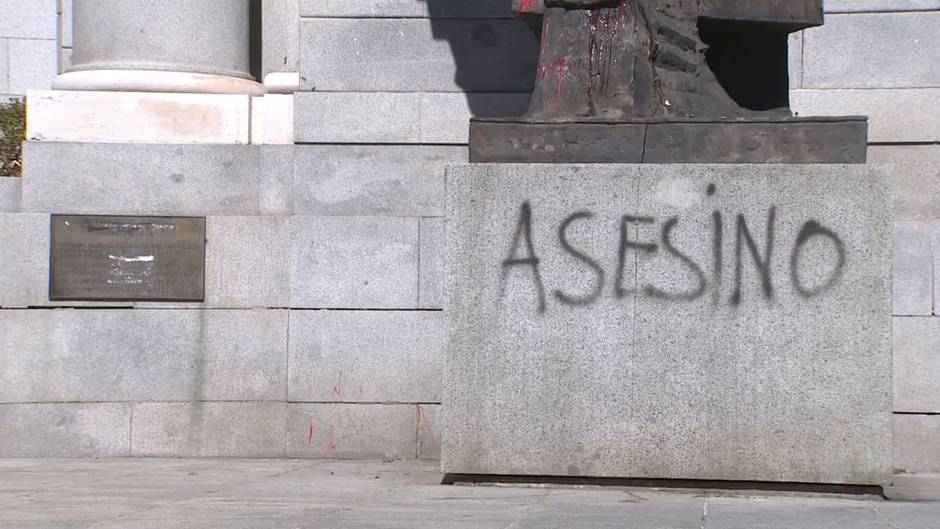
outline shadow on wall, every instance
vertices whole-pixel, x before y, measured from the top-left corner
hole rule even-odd
[[[448,41],[456,67],[455,84],[466,94],[472,115],[476,117],[509,117],[523,115],[527,109],[529,97],[532,91],[538,58],[538,36],[522,21],[513,17],[511,9],[512,0],[422,0],[427,2],[434,39]]]

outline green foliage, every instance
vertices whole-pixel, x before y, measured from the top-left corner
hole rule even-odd
[[[25,105],[20,99],[12,99],[6,103],[0,102],[0,176],[21,176],[22,166],[22,145],[25,140]]]

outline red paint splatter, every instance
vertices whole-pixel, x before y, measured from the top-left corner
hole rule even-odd
[[[425,417],[424,411],[422,405],[417,405],[417,419],[418,427],[420,428],[422,421]],[[424,421],[424,425],[428,432],[428,433],[433,434],[431,427],[429,422]]]
[[[311,422],[309,426],[308,433],[307,437],[308,445],[312,445],[313,444],[314,432],[314,424]]]
[[[342,386],[343,372],[340,372],[339,374],[337,383],[333,387],[332,393],[334,398],[339,399],[342,397]]]
[[[536,6],[537,4],[537,0],[521,0],[520,9],[522,13],[527,13],[535,11]]]
[[[556,90],[555,103],[561,103],[561,90],[565,71],[567,67],[566,61],[564,58],[560,58],[553,62],[551,67],[556,75]]]
[[[335,453],[337,450],[337,446],[335,442],[331,440],[327,449],[328,453]]]

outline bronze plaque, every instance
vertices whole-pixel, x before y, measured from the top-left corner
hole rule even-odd
[[[51,223],[50,299],[54,301],[163,301],[200,302],[204,300],[206,218],[186,217],[145,217],[53,215]]]

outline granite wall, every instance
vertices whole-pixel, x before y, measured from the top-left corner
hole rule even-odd
[[[58,63],[58,23],[61,6],[59,0],[0,0],[0,100],[5,101],[7,97],[24,96],[28,89],[48,89],[57,73]]]

